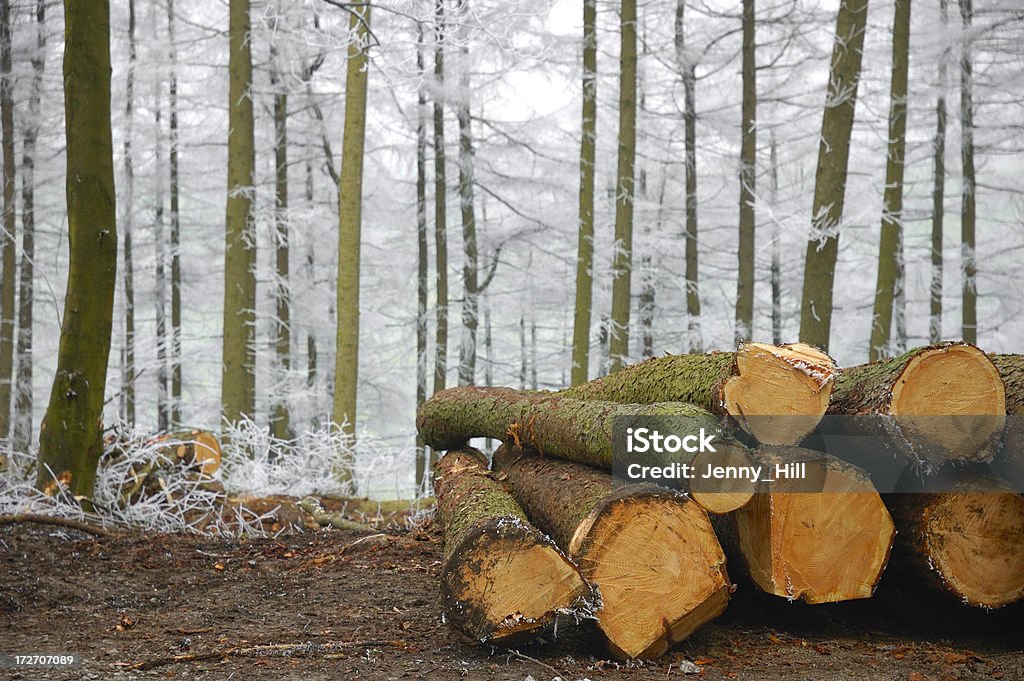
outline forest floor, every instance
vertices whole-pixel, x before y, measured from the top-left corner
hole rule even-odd
[[[882,584],[874,599],[814,607],[767,597],[741,585],[724,617],[703,627],[663,660],[622,666],[609,660],[593,627],[562,622],[556,640],[521,646],[515,652],[470,643],[441,622],[437,581],[441,549],[439,533],[428,524],[412,530],[388,529],[383,533],[325,530],[246,540],[130,532],[94,539],[72,530],[24,524],[0,526],[0,653],[73,652],[82,655],[81,667],[59,671],[0,669],[0,678],[23,679],[201,678],[214,679],[467,679],[534,680],[664,679],[699,673],[701,679],[796,680],[858,679],[920,681],[955,679],[1024,679],[1024,606],[986,613]]]

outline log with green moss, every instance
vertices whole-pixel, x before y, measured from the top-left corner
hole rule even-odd
[[[839,372],[822,430],[828,438],[828,450],[840,457],[871,468],[872,457],[882,463],[897,461],[931,468],[950,460],[991,462],[997,448],[1006,413],[1003,382],[993,361],[975,346],[963,343],[950,343],[914,349],[896,357],[844,369]]]
[[[715,528],[728,556],[733,574],[747,576],[761,591],[785,598],[814,604],[865,598],[872,596],[888,560],[894,534],[893,523],[879,495],[864,471],[827,454],[795,447],[760,447],[754,454],[755,465],[762,467],[757,492],[751,502],[727,517],[715,518]]]
[[[661,655],[674,643],[684,639],[704,623],[724,612],[732,588],[725,570],[725,559],[706,512],[684,495],[653,485],[616,485],[610,474],[564,460],[540,457],[534,452],[507,445],[498,448],[493,461],[495,472],[507,483],[532,520],[561,546],[577,564],[583,575],[598,587],[603,604],[596,617],[612,652],[620,658],[653,658]]]
[[[735,352],[677,355],[654,358],[585,384],[561,391],[563,397],[641,404],[660,402],[682,402],[697,405],[722,417],[730,417],[760,442],[766,444],[790,445],[799,443],[818,424],[829,402],[835,368],[834,361],[826,354],[808,345],[801,343],[777,346],[759,343],[745,343]]]
[[[702,470],[709,465],[746,461],[747,449],[722,431],[715,416],[699,407],[680,403],[630,404],[566,398],[555,394],[469,386],[448,389],[437,393],[423,404],[417,416],[417,427],[426,444],[438,449],[459,447],[476,437],[494,438],[516,446],[533,448],[541,453],[608,470],[616,467],[615,456],[625,456],[625,447],[620,443],[617,451],[613,429],[617,419],[629,419],[628,423],[648,424],[681,437],[691,436],[698,442],[702,433],[714,435],[713,450],[651,456],[650,464],[687,463]],[[689,491],[696,501],[713,513],[725,513],[744,505],[753,493],[753,484],[700,478],[691,480],[684,490]],[[619,421],[621,439],[625,421]]]
[[[1004,384],[1006,408],[1006,422],[1001,446],[993,461],[993,471],[1013,484],[1018,491],[1024,491],[1024,355],[1003,354],[990,356],[999,372]]]
[[[446,619],[450,624],[476,641],[509,643],[538,632],[550,625],[559,613],[587,613],[593,605],[593,593],[576,568],[552,541],[531,525],[522,509],[504,487],[487,471],[486,460],[480,452],[468,448],[449,452],[438,461],[435,470],[435,489],[439,519],[444,529],[444,559],[441,570],[441,588]]]
[[[927,586],[972,607],[999,608],[1024,599],[1024,498],[1006,482],[988,475],[965,475],[950,487],[936,492],[898,493],[886,495],[885,500],[899,529],[888,578]]]

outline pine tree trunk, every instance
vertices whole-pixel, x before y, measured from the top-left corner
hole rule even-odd
[[[2,227],[2,273],[0,277],[0,440],[7,443],[11,430],[12,387],[15,335],[17,268],[16,245],[16,197],[14,106],[11,50],[12,46],[10,0],[0,0],[0,128],[2,132],[2,153],[3,161],[2,182],[3,186]]]
[[[572,353],[571,385],[578,385],[587,381],[589,372],[590,328],[592,312],[594,216],[595,190],[597,100],[596,96],[597,74],[597,17],[596,0],[583,0],[583,28],[582,51],[583,55],[581,140],[580,151],[580,174],[576,284]]]
[[[934,175],[931,244],[931,265],[929,342],[934,345],[942,341],[943,239],[945,179],[945,151],[947,116],[946,105],[947,65],[950,49],[946,48],[940,56],[938,70],[939,92],[936,103],[936,132],[934,140]],[[947,0],[940,0],[940,7],[943,29],[947,24]]]
[[[686,638],[700,626],[724,612],[732,589],[725,567],[725,558],[706,512],[683,495],[655,486],[630,486],[615,488],[611,475],[577,464],[538,456],[518,448],[503,445],[494,455],[494,469],[529,515],[575,561],[584,577],[600,590],[602,606],[596,618],[612,652],[619,658],[658,658],[673,644]]]
[[[417,241],[418,249],[417,272],[417,376],[416,407],[420,408],[427,398],[428,386],[428,323],[427,314],[429,281],[426,172],[427,141],[427,122],[426,117],[427,97],[422,85],[417,93],[416,129],[417,133],[417,176],[416,185],[417,207]],[[415,481],[417,490],[422,490],[427,474],[426,452],[421,438],[417,438]],[[417,71],[425,82],[426,76],[424,54],[425,44],[422,24],[417,24]]]
[[[969,39],[964,39],[961,48],[961,127],[963,180],[962,185],[962,210],[961,221],[962,243],[961,263],[963,307],[962,314],[962,339],[969,343],[977,343],[977,299],[975,242],[976,200],[975,164],[974,160],[973,83],[971,44]],[[973,15],[973,0],[958,0],[964,34],[970,33]]]
[[[636,123],[637,95],[637,0],[623,0],[620,11],[620,59],[618,156],[615,203],[615,241],[614,246],[610,338],[610,374],[624,368],[629,355],[630,313],[631,307],[632,245],[635,189]]]
[[[697,440],[702,432],[714,435],[714,451],[675,455],[672,461],[652,458],[650,465],[668,465],[677,459],[703,472],[708,465],[744,460],[745,448],[722,432],[714,415],[694,405],[667,402],[643,405],[572,399],[544,393],[524,392],[503,388],[461,387],[435,394],[417,414],[417,428],[425,443],[440,450],[462,446],[475,436],[497,439],[512,445],[536,449],[541,453],[608,470],[617,469],[614,430],[616,419],[662,418],[679,438],[691,435]],[[754,486],[724,485],[720,481],[695,479],[679,483],[703,507],[718,514],[735,510],[750,500]]]
[[[773,228],[771,271],[772,319],[772,343],[779,346],[782,342],[782,316],[781,253],[780,234],[777,222]],[[777,144],[773,133],[770,144],[771,184],[771,199],[773,210],[778,204],[778,167]]]
[[[778,466],[802,463],[805,467],[803,478],[783,478],[773,473],[774,482],[760,481],[752,501],[728,517],[715,518],[716,528],[735,574],[744,573],[764,592],[792,600],[801,600],[813,604],[871,597],[887,563],[894,536],[893,521],[865,471],[823,453],[792,447],[761,447],[755,453],[755,461],[772,472]]]
[[[487,471],[485,458],[478,450],[464,449],[449,452],[437,462],[434,483],[438,516],[444,529],[444,560],[441,567],[441,589],[445,618],[452,626],[479,642],[510,643],[541,631],[553,623],[559,612],[586,612],[594,595],[575,567],[551,541],[529,523],[524,512],[508,492]]]
[[[290,249],[288,187],[288,103],[287,86],[282,83],[276,66],[277,48],[271,45],[271,85],[277,88],[274,93],[275,165],[275,272],[276,276],[275,295],[276,328],[275,339],[275,351],[280,394],[275,396],[271,417],[272,431],[275,437],[282,440],[292,439],[292,429],[287,399],[290,384],[291,362],[291,331],[290,270],[289,259]]]
[[[170,422],[172,427],[180,427],[182,418],[182,327],[180,211],[179,144],[177,53],[175,38],[175,17],[174,0],[167,0],[169,59],[169,180],[171,283],[171,405]]]
[[[368,5],[353,10],[350,16],[349,30],[352,36],[348,49],[342,164],[339,186],[339,240],[338,244],[337,335],[333,421],[349,433],[356,433],[359,346],[360,256],[363,171],[366,119],[370,9]]]
[[[896,312],[894,304],[898,288],[903,288],[898,276],[901,269],[903,221],[902,214],[904,163],[906,143],[907,94],[910,30],[910,0],[896,0],[893,30],[891,88],[888,133],[888,148],[877,279],[874,301],[873,317],[869,348],[869,361],[876,361],[890,355],[891,327]]]
[[[135,0],[128,0],[129,20],[128,26],[129,58],[126,79],[126,96],[123,153],[124,159],[124,186],[121,223],[124,234],[123,253],[123,280],[125,299],[125,330],[124,363],[122,378],[122,389],[124,396],[124,418],[130,423],[136,423],[136,397],[135,382],[137,375],[135,368],[135,314],[133,233],[134,211],[134,172],[133,149],[134,95],[135,71],[137,61]]]
[[[894,577],[918,582],[973,607],[998,608],[1024,599],[1024,507],[1024,498],[1005,482],[991,477],[966,477],[950,490],[937,493],[903,493],[886,495],[886,500],[898,530],[890,571]]]
[[[154,82],[153,103],[154,120],[153,149],[156,179],[153,200],[153,236],[155,251],[154,293],[156,328],[157,380],[157,418],[159,431],[166,431],[170,425],[170,408],[168,360],[167,355],[168,346],[166,305],[167,291],[165,225],[164,180],[165,164],[163,145],[162,83],[160,78]],[[151,26],[154,36],[158,32],[154,5]]]
[[[1005,420],[1006,409],[1005,390],[998,370],[991,359],[975,346],[963,344],[949,344],[915,349],[894,358],[844,369],[838,374],[823,430],[838,437],[831,449],[845,459],[867,467],[875,460],[900,465],[910,463],[930,468],[949,460],[984,462],[992,461]]]
[[[846,185],[850,145],[868,10],[868,0],[842,0],[837,17],[835,39],[830,68],[830,76],[822,123],[812,213],[812,233],[806,251],[799,340],[828,350],[829,344],[835,270]]]
[[[716,352],[708,354],[675,355],[655,358],[626,368],[622,372],[558,393],[564,397],[613,401],[626,404],[647,404],[659,402],[682,402],[694,404],[723,417],[730,416],[761,442],[767,444],[796,444],[815,428],[828,406],[836,368],[831,358],[811,347],[801,344],[774,346],[747,342],[736,353]]]
[[[435,359],[433,393],[442,390],[446,387],[448,339],[448,299],[447,220],[447,186],[445,160],[444,101],[444,20],[444,0],[435,0],[435,18],[433,136],[435,179],[435,234],[436,298]]]
[[[479,302],[477,233],[474,192],[474,155],[470,111],[470,90],[468,35],[466,24],[469,14],[468,0],[457,0],[462,20],[460,24],[460,51],[461,59],[460,96],[456,105],[459,133],[459,189],[463,243],[463,275],[462,336],[460,344],[459,385],[474,385],[477,353],[476,346]]]
[[[254,121],[251,95],[252,72],[249,0],[230,0],[229,39],[230,43],[229,72],[228,192],[227,196],[223,327],[222,418],[230,424],[254,415],[255,401],[254,365],[256,284],[255,279],[256,246],[253,216],[254,194]]]
[[[756,154],[757,150],[756,125],[757,92],[756,77],[755,0],[743,0],[742,19],[742,106],[740,170],[738,269],[737,297],[735,313],[735,340],[737,347],[744,341],[751,339],[753,332],[753,320],[755,273],[755,209],[754,205],[756,194]]]
[[[703,347],[700,324],[700,303],[698,277],[698,240],[696,142],[695,63],[686,53],[684,28],[685,0],[677,0],[675,20],[675,50],[684,88],[685,162],[686,221],[685,236],[685,276],[687,304],[689,347],[691,352],[703,352]]]
[[[53,491],[55,479],[68,486],[71,493],[89,499],[93,492],[97,464],[102,451],[102,416],[111,333],[117,258],[116,212],[110,113],[109,0],[64,0],[65,34],[64,65],[67,177],[67,205],[70,262],[57,367],[47,410],[41,429],[37,484],[42,490]]]
[[[22,166],[22,254],[19,273],[19,302],[16,385],[13,444],[16,451],[28,452],[32,441],[34,396],[33,387],[33,337],[35,230],[35,170],[37,141],[40,127],[42,82],[45,66],[46,37],[45,20],[46,0],[37,0],[35,9],[36,29],[36,50],[31,60],[33,71],[24,136]]]

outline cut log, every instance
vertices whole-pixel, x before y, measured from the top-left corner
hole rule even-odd
[[[885,497],[899,531],[892,568],[897,577],[911,578],[952,596],[971,606],[987,608],[998,608],[1024,599],[1024,498],[1005,482],[989,476],[971,476],[963,479],[949,491],[936,493],[892,494]]]
[[[761,447],[754,454],[755,460],[773,480],[759,482],[758,491],[751,502],[728,517],[716,519],[715,526],[735,573],[743,568],[754,584],[766,593],[814,604],[871,597],[887,562],[894,537],[893,523],[880,497],[863,471],[824,453],[793,447]],[[776,478],[776,466],[787,466],[806,475],[801,478]],[[797,464],[805,464],[803,469],[792,468]]]
[[[488,473],[483,455],[476,450],[464,449],[449,452],[438,461],[435,471],[435,489],[440,520],[444,528],[444,559],[441,570],[441,586],[445,615],[450,624],[475,640],[482,642],[508,643],[546,628],[559,613],[587,614],[594,598],[591,589],[574,566],[551,540],[529,524],[523,511],[510,494]]]
[[[725,569],[725,558],[705,511],[682,494],[653,485],[614,486],[613,476],[589,467],[557,459],[539,457],[534,453],[505,445],[494,454],[494,468],[539,527],[544,530],[573,558],[585,578],[598,586],[603,604],[596,617],[613,653],[622,658],[654,658],[725,610],[732,588]]]
[[[1024,491],[1024,355],[1002,355],[990,355],[999,372],[1004,384],[1007,417],[1001,446],[993,462],[993,472],[1009,481],[1018,492]]]
[[[218,438],[211,432],[199,429],[186,429],[177,432],[158,435],[147,440],[126,438],[123,433],[108,436],[104,446],[106,456],[112,459],[123,457],[143,448],[153,448],[157,456],[152,458],[160,459],[159,467],[182,465],[188,469],[210,476],[220,467],[222,452]]]
[[[683,403],[627,404],[566,398],[546,393],[517,391],[505,388],[459,387],[438,392],[421,406],[417,418],[417,427],[426,444],[437,449],[460,447],[476,436],[499,439],[510,445],[535,449],[541,453],[608,470],[618,469],[615,455],[624,456],[625,446],[616,449],[613,428],[616,419],[630,419],[638,422],[653,418],[679,436],[691,435],[699,439],[701,430],[715,436],[714,451],[666,455],[660,462],[653,454],[651,464],[686,463],[702,470],[707,466],[748,460],[747,449],[722,431],[715,416],[701,408]],[[712,513],[726,513],[747,503],[753,494],[753,482],[691,479],[683,491],[689,491],[695,500]]]
[[[160,436],[154,439],[154,443],[162,445],[162,453],[190,467],[195,466],[205,475],[210,476],[220,467],[222,454],[220,444],[217,437],[210,432],[198,429],[190,429]]]
[[[796,445],[815,428],[828,406],[836,368],[832,358],[814,347],[801,343],[777,346],[760,343],[745,343],[735,352],[677,355],[654,358],[560,393],[566,397],[640,404],[656,402],[677,402],[692,403],[723,417],[730,417],[763,444],[778,445]]]
[[[890,462],[895,458],[929,469],[950,460],[985,462],[992,461],[1005,421],[1005,392],[999,372],[991,359],[975,346],[960,342],[916,349],[896,357],[839,371],[826,420],[822,426],[831,452],[871,469],[868,459],[875,455]]]

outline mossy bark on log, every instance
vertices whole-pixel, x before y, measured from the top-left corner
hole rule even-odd
[[[1002,442],[993,462],[993,472],[1011,482],[1018,491],[1024,490],[1024,355],[1001,354],[1003,355],[990,355],[1004,383],[1006,408],[1006,421]]]
[[[872,596],[888,560],[894,534],[893,523],[880,497],[863,471],[824,453],[793,447],[762,447],[754,452],[754,459],[775,480],[759,482],[758,491],[750,503],[729,516],[715,519],[715,528],[729,558],[734,574],[745,572],[756,586],[766,593],[814,604],[865,598]],[[775,478],[775,466],[804,464],[804,474],[802,478]]]
[[[654,358],[585,384],[561,391],[561,395],[568,397],[640,404],[659,402],[682,402],[695,404],[722,417],[730,417],[760,442],[766,444],[791,445],[799,443],[817,424],[828,405],[836,368],[833,360],[826,354],[809,345],[799,343],[779,346],[757,343],[745,343],[735,352],[676,355]]]
[[[482,642],[512,642],[546,628],[559,613],[584,612],[589,609],[593,597],[591,589],[574,566],[553,542],[530,524],[520,506],[486,469],[486,459],[479,451],[468,449],[450,451],[437,462],[435,470],[435,489],[439,517],[444,529],[444,559],[441,570],[441,588],[445,614],[450,624],[475,640]]]
[[[540,457],[535,453],[505,444],[494,455],[494,470],[509,486],[532,520],[575,560],[583,576],[599,588],[602,605],[596,617],[614,655],[623,658],[655,658],[725,610],[732,588],[725,570],[725,558],[705,511],[684,495],[653,485],[616,485],[609,473],[563,460]]]
[[[701,430],[714,436],[713,451],[664,455],[664,461],[651,462],[666,464],[676,461],[700,468],[725,461],[741,461],[747,458],[747,449],[722,431],[715,416],[702,408],[682,403],[628,404],[567,398],[548,393],[518,391],[510,389],[467,386],[440,391],[421,406],[417,418],[417,427],[426,444],[439,449],[460,447],[476,436],[503,440],[507,444],[535,449],[541,453],[608,470],[613,469],[615,455],[625,453],[615,451],[613,429],[616,418],[644,419],[658,418],[678,436],[691,435],[699,439]],[[727,486],[718,481],[694,479],[688,488],[695,500],[713,512],[725,513],[741,506],[753,495],[753,485],[731,484]]]
[[[1007,483],[992,476],[971,475],[965,477],[950,489],[942,492],[898,493],[884,496],[898,530],[890,572],[895,579],[912,579],[975,607],[998,608],[1024,599],[1024,498]]]
[[[963,343],[949,343],[910,350],[900,356],[840,370],[822,430],[828,436],[838,436],[828,450],[861,465],[873,457],[891,462],[894,458],[927,468],[952,460],[983,462],[992,461],[1005,420],[1005,392],[999,372],[991,359],[975,346]],[[869,445],[859,437],[880,438]]]

